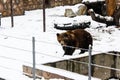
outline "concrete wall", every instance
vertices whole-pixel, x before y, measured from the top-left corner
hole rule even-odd
[[[1,12],[3,17],[6,16],[10,16],[11,14],[11,9],[10,0],[0,0],[0,14]],[[13,4],[14,15],[23,15],[24,13],[23,4],[23,0],[12,0]]]
[[[25,10],[29,10],[42,9],[43,0],[12,0],[14,13],[14,15],[23,15],[25,11]],[[45,4],[47,8],[51,7],[60,6],[67,5],[71,5],[76,4],[81,2],[83,0],[45,0]],[[3,17],[8,16],[12,15],[11,14],[11,6],[10,2],[11,0],[0,0],[0,14],[1,12]]]
[[[120,78],[120,70],[118,71],[117,71],[113,69],[109,69],[109,68],[113,68],[120,69],[120,56],[111,55],[109,54],[118,54],[120,55],[120,52],[110,52],[107,54],[108,53],[103,53],[95,55],[92,56],[92,65],[93,63],[92,68],[92,76],[98,78],[102,78],[100,79],[105,80],[111,77],[116,77]],[[88,75],[88,64],[85,64],[88,63],[88,56],[79,58],[75,59],[71,59],[77,61],[79,61],[77,62],[76,62],[68,60],[61,61],[52,63],[44,64],[47,65],[58,68],[63,69],[77,73],[85,75]],[[79,62],[85,62],[85,63],[77,63]],[[96,66],[96,65],[100,65],[101,66]]]

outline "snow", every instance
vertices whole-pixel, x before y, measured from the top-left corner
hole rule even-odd
[[[5,17],[1,19],[0,36],[0,76],[1,78],[5,78],[7,80],[31,80],[33,79],[28,77],[24,75],[23,76],[22,67],[24,64],[32,66],[32,37],[35,37],[36,43],[35,41],[36,47],[35,45],[36,53],[36,67],[40,67],[40,69],[59,73],[59,74],[67,76],[73,78],[77,80],[86,80],[89,78],[88,77],[81,75],[76,74],[78,73],[73,73],[62,70],[44,66],[42,64],[44,63],[53,62],[66,59],[78,57],[87,56],[88,54],[87,52],[84,54],[79,55],[77,49],[72,56],[63,56],[64,51],[62,50],[61,46],[57,41],[56,37],[56,33],[60,33],[65,31],[57,30],[54,27],[54,23],[74,23],[74,21],[81,22],[87,21],[91,21],[91,28],[85,29],[89,32],[90,32],[94,40],[93,43],[93,51],[91,51],[95,54],[103,52],[114,51],[120,51],[120,45],[118,45],[118,44],[120,40],[120,32],[115,26],[111,26],[107,28],[106,29],[105,24],[95,22],[94,20],[93,22],[90,16],[83,15],[81,16],[77,16],[73,18],[68,18],[63,16],[64,14],[64,10],[69,7],[75,10],[77,9],[79,4],[78,4],[74,6],[63,6],[52,8],[46,9],[46,32],[43,32],[43,22],[42,13],[43,13],[41,9],[31,11],[27,11],[26,10],[25,15],[19,16],[14,16],[14,26],[15,27],[11,28],[11,18],[9,17]],[[93,78],[91,79],[93,80],[97,80],[99,79]],[[71,76],[71,74],[73,75],[75,76]]]
[[[106,1],[104,0],[84,0],[81,2],[93,2],[102,1]]]

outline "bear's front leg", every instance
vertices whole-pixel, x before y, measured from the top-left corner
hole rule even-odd
[[[66,55],[72,55],[75,50],[75,48],[71,48],[66,46],[63,47],[64,52],[65,52],[63,56]]]

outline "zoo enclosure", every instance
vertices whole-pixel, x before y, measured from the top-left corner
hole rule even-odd
[[[92,60],[94,60],[91,64],[92,68],[95,67],[93,68],[97,70],[95,71],[94,69],[94,73],[95,75],[97,71],[98,74],[101,74],[101,76],[97,75],[94,77],[100,76],[97,78],[104,78],[103,80],[107,79],[105,78],[114,77],[112,76],[120,78],[120,71],[119,67],[120,69],[119,61],[120,57],[119,52],[115,54],[113,53],[115,52],[110,52],[112,53],[103,53],[98,55],[94,55],[92,56]],[[63,68],[61,69],[66,69],[72,71],[70,70],[74,71],[78,71],[76,72],[81,74],[81,70],[84,75],[88,75],[88,71],[87,71],[89,67],[88,66],[88,61],[89,61],[88,57],[80,57],[82,58],[70,59],[65,60],[67,59],[64,60],[66,61],[60,61],[58,64],[57,62],[53,63],[48,63],[44,65],[47,65],[59,68],[61,67],[57,67],[61,65]],[[36,70],[35,67],[35,65],[39,65],[40,67],[40,64],[36,64],[22,60],[16,59],[17,58],[13,58],[6,56],[0,56],[2,58],[10,60],[14,60],[20,62],[26,63],[29,64],[34,65],[34,70]],[[24,51],[27,52],[32,53],[32,50],[27,50],[14,47],[13,47],[6,45],[2,45],[0,44],[1,47],[4,47],[16,50]],[[12,71],[17,71],[17,72],[26,74],[27,72],[26,73],[23,69],[23,73],[22,71],[7,67],[3,65],[0,65],[0,67],[7,69],[14,70]],[[36,54],[39,54],[52,57],[54,58],[55,57],[59,59],[64,59],[64,57],[60,57],[56,56],[48,55],[43,52],[36,52]],[[8,37],[17,39],[22,40],[33,41],[28,39],[22,38],[6,35],[0,34],[2,36],[6,36]],[[55,45],[60,46],[54,43],[52,43],[41,41],[34,40],[37,42],[46,44],[46,43],[50,45]],[[41,77],[40,76],[40,75],[38,76],[38,75],[36,72],[35,75],[32,77]],[[96,61],[96,64],[95,61],[94,63],[95,59],[100,59]],[[34,72],[30,73],[32,72],[29,73],[28,71],[28,74],[32,74]],[[91,75],[93,76],[93,72],[92,73]],[[33,46],[33,50],[35,49]],[[98,56],[95,58],[93,57]],[[20,53],[15,53],[18,54]],[[103,76],[105,77],[100,77]],[[96,50],[95,52],[97,52]],[[101,58],[102,56],[102,60]],[[91,70],[93,71],[93,69]],[[80,69],[80,73],[79,71]],[[90,78],[88,79],[90,80]],[[103,74],[104,73],[106,74]],[[111,74],[112,73],[114,74]],[[50,80],[50,77],[49,78]]]

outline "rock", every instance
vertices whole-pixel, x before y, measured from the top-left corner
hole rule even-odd
[[[76,15],[73,11],[72,9],[65,9],[65,11],[64,16],[67,17],[75,17]]]
[[[83,4],[84,5],[80,5],[78,8],[78,11],[76,13],[78,16],[83,15],[85,15],[87,12],[87,6]]]

